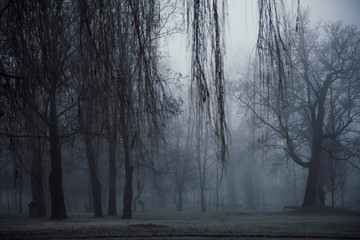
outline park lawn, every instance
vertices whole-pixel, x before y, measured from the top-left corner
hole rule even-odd
[[[50,220],[49,218],[31,219],[25,216],[1,216],[0,225],[0,239],[40,239],[99,238],[160,237],[235,237],[239,238],[243,237],[258,238],[267,237],[280,238],[337,238],[360,239],[360,214],[355,212],[329,211],[324,210],[318,212],[306,212],[302,211],[267,213],[217,212],[172,212],[159,211],[134,213],[132,220],[125,220],[118,217],[106,216],[102,218],[94,218],[91,214],[77,213],[70,214],[68,220]]]

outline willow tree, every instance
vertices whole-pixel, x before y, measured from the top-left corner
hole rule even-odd
[[[119,38],[122,44],[119,48],[119,52],[123,54],[119,65],[116,71],[117,75],[116,79],[119,98],[119,129],[123,144],[124,151],[125,173],[125,183],[123,205],[123,218],[131,218],[132,214],[133,186],[133,171],[145,159],[143,151],[146,142],[155,147],[161,134],[161,130],[166,124],[166,119],[177,112],[178,108],[177,104],[166,89],[166,82],[159,72],[158,64],[159,60],[158,43],[161,31],[161,27],[167,19],[163,14],[162,10],[167,9],[168,5],[162,6],[159,1],[151,1],[139,0],[135,1],[129,0],[121,4],[121,12]]]

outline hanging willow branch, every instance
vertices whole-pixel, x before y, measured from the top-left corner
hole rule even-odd
[[[226,11],[225,1],[222,1],[222,6],[218,7],[218,0],[187,0],[186,4],[188,33],[191,37],[191,84],[190,89],[191,107],[199,130],[203,126],[213,127],[213,134],[215,142],[218,147],[218,155],[224,167],[226,166],[228,150],[227,146],[229,135],[225,115],[225,90],[224,69],[223,56],[225,51],[224,42],[224,35],[225,9]]]
[[[261,86],[268,89],[270,85],[270,79],[275,79],[277,82],[279,99],[284,103],[286,102],[286,97],[284,94],[291,82],[291,68],[292,64],[291,57],[291,41],[289,37],[291,29],[291,21],[286,15],[286,11],[284,1],[280,0],[258,0],[259,16],[259,28],[257,44],[257,55],[259,62],[259,67],[261,83]],[[297,14],[299,18],[300,6],[299,0],[297,3],[298,5]],[[295,27],[298,31],[298,20]]]

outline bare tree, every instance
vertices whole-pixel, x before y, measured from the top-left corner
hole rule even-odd
[[[347,83],[355,84],[360,62],[358,57],[360,48],[359,41],[359,34],[354,27],[344,26],[340,23],[326,24],[322,28],[327,37],[326,39],[320,39],[315,31],[311,30],[308,22],[302,17],[295,32],[294,38],[289,39],[296,45],[291,53],[292,60],[286,68],[293,72],[293,87],[279,92],[277,84],[270,82],[267,93],[256,93],[256,99],[248,95],[252,99],[250,105],[247,101],[243,102],[268,129],[271,136],[279,136],[283,141],[277,146],[283,149],[299,165],[309,169],[304,199],[303,206],[316,205],[317,189],[319,182],[319,174],[323,151],[326,150],[324,142],[335,138],[349,140],[350,132],[354,133],[357,119],[359,114],[358,110],[359,98],[358,92],[354,90],[348,95]],[[327,122],[331,114],[330,107],[331,103],[336,105],[336,114],[339,118],[332,134],[328,134],[325,130]],[[341,148],[349,161],[354,157],[351,150]],[[337,100],[329,98],[329,90],[332,86],[336,92]],[[270,79],[277,79],[278,75],[268,71],[266,76]],[[278,62],[274,60],[275,67]]]
[[[69,99],[64,98],[68,89],[67,60],[73,50],[70,43],[72,39],[71,31],[72,17],[69,9],[71,3],[63,1],[52,3],[45,1],[35,3],[14,2],[8,5],[4,10],[2,17],[6,16],[8,29],[4,43],[11,54],[7,55],[7,59],[16,64],[15,79],[20,80],[17,84],[19,92],[17,99],[22,101],[28,110],[24,112],[30,115],[28,126],[36,129],[35,134],[39,137],[47,139],[50,145],[51,173],[49,177],[49,182],[51,197],[51,211],[53,219],[62,219],[67,217],[64,201],[62,183],[61,150],[62,141],[69,136],[69,128],[74,118],[67,118],[74,106]],[[30,95],[39,97],[29,100]],[[36,137],[33,132],[27,137]],[[40,215],[43,215],[44,210],[40,210]],[[63,121],[66,116],[68,122]],[[42,174],[38,170],[36,175]],[[4,76],[9,75],[5,71]],[[40,163],[33,166],[41,166]]]

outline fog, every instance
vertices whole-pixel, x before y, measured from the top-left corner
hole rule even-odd
[[[72,1],[25,3],[1,2],[0,57],[0,213],[3,219],[13,218],[15,225],[21,218],[74,221],[79,216],[103,217],[116,216],[115,220],[126,219],[170,219],[178,215],[185,222],[201,213],[201,219],[222,216],[257,216],[263,214],[304,214],[310,209],[313,214],[320,210],[330,214],[360,214],[360,32],[359,1],[259,1],[164,1],[156,1],[120,1],[94,2]],[[324,236],[331,237],[346,236],[341,232],[327,232]]]

